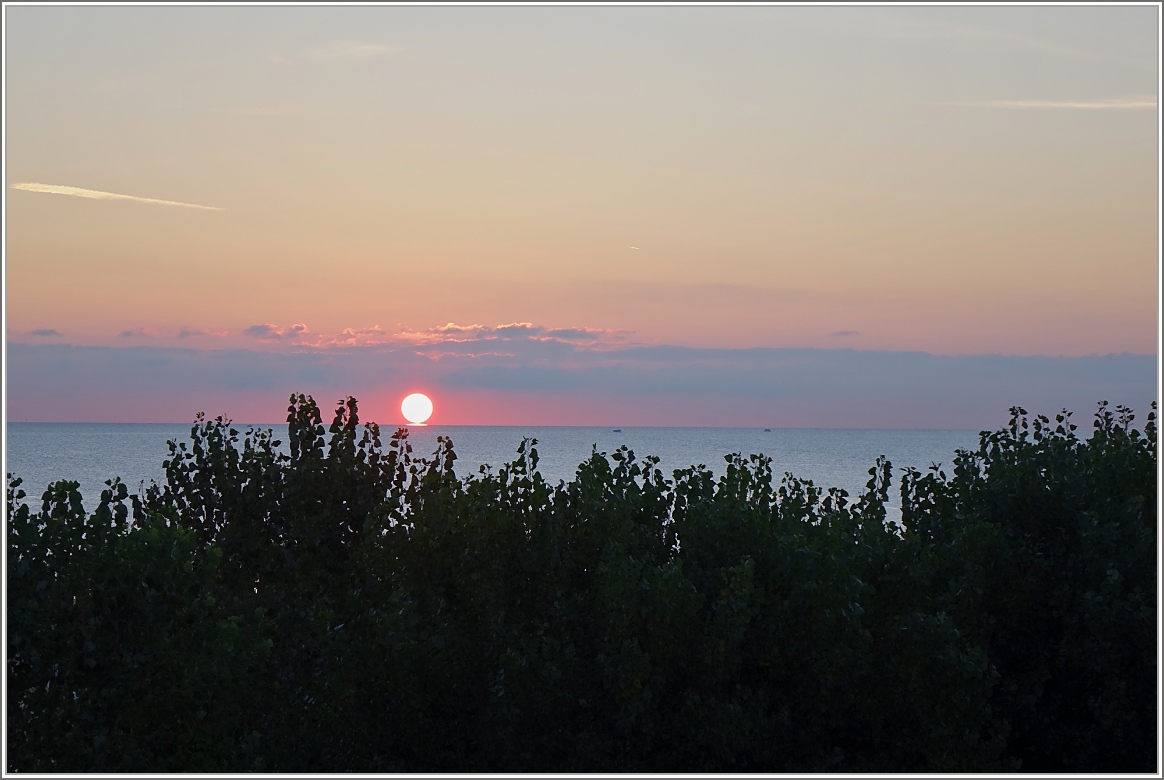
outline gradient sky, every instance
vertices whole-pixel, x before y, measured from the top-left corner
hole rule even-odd
[[[399,422],[398,398],[416,388],[430,393],[443,423],[795,425],[997,427],[1013,402],[1050,413],[1067,404],[1088,415],[1099,394],[1143,410],[1156,394],[1159,293],[1159,6],[1107,7],[42,7],[5,5],[7,419],[186,422],[197,411],[278,422],[290,391],[359,396],[376,420]]]

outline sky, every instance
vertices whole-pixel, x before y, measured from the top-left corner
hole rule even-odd
[[[356,394],[367,419],[399,424],[402,396],[422,390],[435,400],[433,423],[998,428],[1012,404],[1050,415],[1065,406],[1087,416],[1101,398],[1145,411],[1158,392],[1159,242],[1159,6],[568,7],[5,6],[5,236],[6,420],[187,422],[198,412],[257,422],[280,422],[291,392],[312,393],[323,405]]]

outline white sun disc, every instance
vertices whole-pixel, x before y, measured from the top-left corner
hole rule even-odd
[[[430,417],[433,411],[433,403],[427,396],[421,393],[413,393],[402,399],[401,410],[405,418],[410,424],[417,425],[424,424]]]

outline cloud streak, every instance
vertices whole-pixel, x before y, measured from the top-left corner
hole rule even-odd
[[[1157,105],[1156,97],[1149,95],[1136,95],[1130,96],[1097,100],[1062,101],[1050,100],[999,100],[977,101],[946,101],[937,103],[937,105],[964,107],[1035,109],[1113,110],[1155,109]]]
[[[121,194],[87,189],[65,185],[57,185],[32,182],[9,184],[10,189],[41,193],[63,195],[90,199],[107,200],[125,200],[153,204],[222,212],[223,208]]]

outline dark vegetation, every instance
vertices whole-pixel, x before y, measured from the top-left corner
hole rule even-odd
[[[51,484],[38,513],[27,506],[16,478],[7,490],[7,742],[9,771],[390,771],[1137,772],[1156,772],[1157,442],[1154,412],[1139,432],[1128,409],[1100,406],[1090,438],[1080,439],[1066,412],[1053,422],[1016,408],[1006,429],[982,433],[977,451],[959,451],[951,468],[901,474],[902,527],[885,522],[892,467],[880,459],[859,498],[774,473],[767,457],[730,455],[723,478],[700,466],[665,475],[627,450],[592,454],[569,484],[548,485],[537,471],[536,441],[523,441],[513,463],[466,478],[455,477],[453,443],[443,439],[433,458],[414,458],[404,429],[382,446],[377,426],[359,424],[355,399],[344,401],[327,429],[312,398],[299,395],[289,408],[289,457],[279,453],[271,431],[236,432],[226,420],[197,419],[189,443],[171,444],[166,483],[134,494],[112,479],[94,512],[83,512],[77,482]]]

